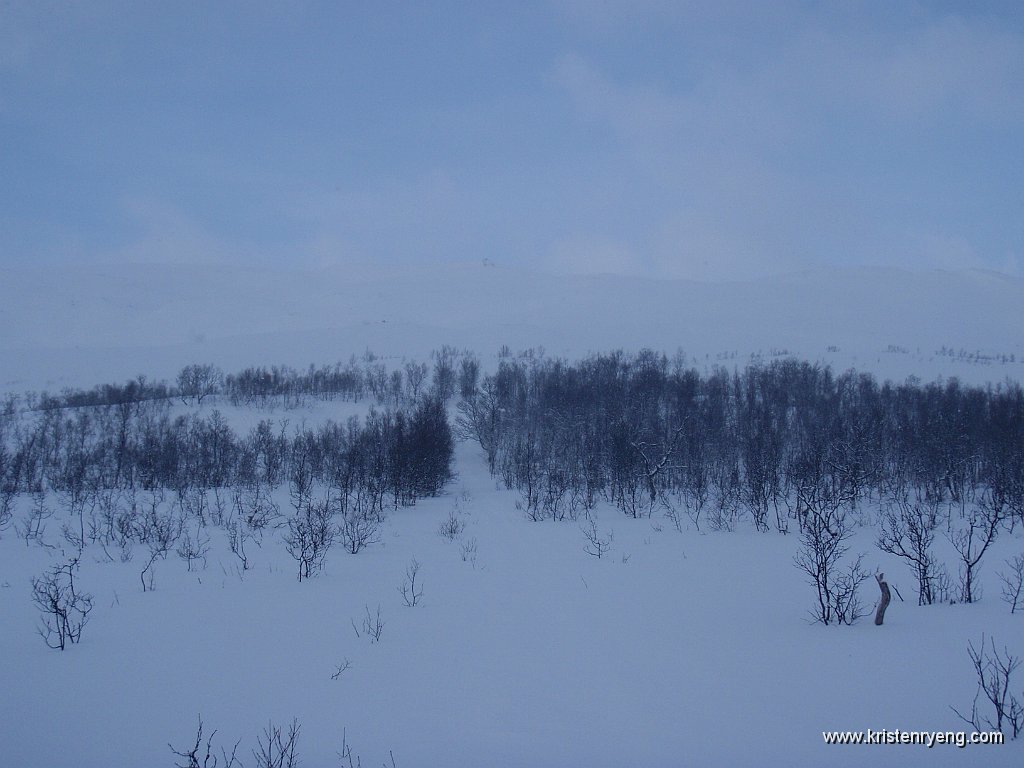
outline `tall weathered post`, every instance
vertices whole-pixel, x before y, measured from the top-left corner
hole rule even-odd
[[[881,598],[876,611],[874,624],[879,626],[883,624],[885,611],[890,602],[891,597],[889,587],[887,583],[884,579],[884,573],[877,573],[875,576],[881,591]]]

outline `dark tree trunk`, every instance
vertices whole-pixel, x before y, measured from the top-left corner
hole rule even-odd
[[[876,611],[874,624],[879,626],[883,624],[885,611],[890,602],[891,596],[889,587],[887,583],[884,579],[884,574],[880,573],[875,575],[881,591],[881,598]]]

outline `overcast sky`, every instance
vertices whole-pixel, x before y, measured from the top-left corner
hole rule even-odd
[[[0,254],[1,263],[123,261],[249,262],[274,265],[387,261],[482,260],[547,269],[727,279],[834,264],[884,264],[913,269],[981,267],[1019,275],[1024,269],[1024,2],[709,2],[558,0],[547,2],[245,2],[0,2]]]

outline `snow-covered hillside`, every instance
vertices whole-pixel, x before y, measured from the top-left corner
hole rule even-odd
[[[1022,529],[1007,517],[980,570],[980,602],[918,606],[911,569],[877,547],[879,500],[871,495],[858,507],[850,554],[864,553],[865,572],[883,571],[900,594],[878,628],[867,618],[849,627],[812,623],[814,589],[794,563],[800,536],[757,531],[742,513],[732,531],[714,531],[661,509],[634,519],[603,500],[588,514],[610,549],[599,558],[586,551],[585,519],[528,521],[519,493],[504,488],[476,442],[461,440],[455,449],[454,478],[438,496],[388,510],[377,540],[354,555],[335,545],[317,576],[300,582],[283,540],[292,506],[288,481],[273,486],[279,526],[253,529],[246,565],[231,551],[228,523],[194,515],[173,489],[164,489],[160,507],[209,543],[205,559],[153,559],[151,590],[142,577],[149,545],[134,533],[108,551],[101,536],[84,543],[75,581],[95,605],[79,645],[53,651],[40,639],[31,579],[77,555],[71,505],[67,490],[19,493],[0,533],[0,713],[4,736],[0,764],[24,768],[174,765],[172,749],[191,749],[200,715],[217,751],[240,742],[238,755],[251,767],[261,728],[299,723],[302,766],[336,766],[344,743],[368,766],[501,766],[1022,765],[1024,738],[999,746],[829,746],[822,731],[970,731],[950,707],[969,712],[977,683],[966,648],[986,637],[1024,655],[1024,618],[1001,602],[999,573],[1022,548]],[[613,348],[683,351],[697,369],[790,355],[891,378],[955,376],[972,383],[1024,379],[1024,281],[984,272],[914,274],[878,269],[813,272],[756,283],[703,283],[538,274],[479,263],[432,270],[282,272],[152,265],[97,269],[2,271],[0,280],[0,390],[15,391],[85,386],[141,375],[169,379],[188,363],[213,363],[229,373],[247,365],[330,363],[372,349],[393,369],[402,357],[423,361],[442,343],[475,350],[489,367],[501,345],[572,357]],[[199,403],[162,402],[164,427],[187,413],[225,420],[240,434],[269,418],[268,434],[291,435],[297,426],[366,415],[368,402],[308,399],[291,408],[233,405],[223,393]],[[135,482],[110,494],[133,515],[152,500],[152,491]],[[420,563],[421,601],[408,607],[399,590],[413,561]],[[54,434],[91,424],[88,407],[53,416]],[[936,530],[935,556],[955,572],[957,560],[946,530]],[[19,418],[44,420],[48,413],[9,414],[9,437]],[[869,579],[861,597],[869,608],[879,592]]]
[[[281,543],[269,535],[243,574],[220,528],[212,528],[206,568],[172,557],[156,564],[155,591],[140,589],[140,562],[109,562],[95,546],[87,549],[77,581],[94,596],[95,607],[81,643],[62,653],[48,649],[34,631],[38,616],[28,598],[28,579],[61,553],[21,542],[9,531],[0,542],[0,647],[5,663],[0,666],[0,721],[6,724],[4,764],[22,767],[174,764],[169,748],[191,747],[199,714],[218,745],[230,748],[239,738],[247,766],[262,727],[300,722],[302,766],[335,766],[344,736],[366,765],[418,766],[499,766],[1020,765],[1022,742],[998,746],[827,746],[821,731],[855,729],[964,730],[949,705],[969,708],[976,684],[965,647],[984,632],[1020,649],[1021,621],[1000,600],[993,566],[984,573],[985,600],[977,604],[916,607],[910,571],[875,548],[867,529],[853,543],[900,588],[908,602],[894,602],[881,629],[865,619],[853,627],[825,627],[808,621],[812,590],[792,563],[798,537],[759,534],[747,525],[732,533],[677,532],[664,518],[630,520],[609,507],[596,512],[600,531],[615,534],[611,551],[599,559],[584,552],[586,540],[575,523],[529,523],[515,507],[516,494],[496,489],[477,447],[463,442],[457,454],[459,477],[444,496],[390,513],[379,543],[353,555],[334,548],[320,577],[299,583]],[[398,590],[413,558],[420,563],[423,595],[418,606],[406,607]],[[378,643],[359,630],[367,609],[375,616],[379,605],[384,626]],[[1019,548],[1020,538],[1007,537],[988,558],[995,564]],[[452,514],[466,526],[453,540],[438,534]]]
[[[672,354],[681,348],[696,365],[743,365],[755,356],[790,355],[873,372],[883,378],[955,376],[972,383],[1022,378],[1024,366],[1024,280],[981,271],[913,273],[877,268],[814,271],[753,282],[712,283],[603,276],[551,275],[480,263],[425,268],[330,267],[317,271],[284,271],[184,265],[134,265],[0,271],[0,388],[9,391],[85,386],[137,376],[171,378],[184,364],[213,361],[227,372],[249,365],[332,363],[369,349],[384,357],[410,356],[422,359],[445,343],[491,356],[505,343],[514,351],[541,346],[550,354],[575,356],[598,350],[651,348]]]

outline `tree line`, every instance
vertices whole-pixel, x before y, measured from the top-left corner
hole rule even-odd
[[[417,401],[423,396],[432,395],[447,401],[457,393],[469,393],[476,387],[481,366],[475,355],[446,345],[431,354],[432,364],[409,360],[391,369],[369,350],[359,360],[353,356],[347,363],[314,366],[301,370],[285,365],[253,366],[227,374],[213,364],[193,364],[183,367],[173,383],[151,379],[141,375],[122,384],[106,383],[89,388],[66,388],[61,393],[35,392],[7,396],[2,411],[9,415],[22,410],[36,411],[119,405],[177,399],[185,403],[201,404],[207,397],[218,396],[236,406],[258,407],[272,405],[299,407],[309,399],[359,402],[368,399],[382,405],[397,407]]]
[[[343,424],[330,421],[314,427],[288,428],[287,421],[262,420],[245,434],[237,434],[219,410],[175,414],[171,400],[130,401],[119,404],[48,410],[27,414],[8,414],[0,418],[0,486],[9,504],[11,495],[51,491],[76,496],[101,490],[167,490],[182,494],[190,490],[263,485],[272,489],[302,473],[315,481],[347,488],[355,482],[378,484],[399,504],[411,503],[420,497],[436,493],[450,475],[452,439],[443,401],[427,396],[411,407],[370,411],[363,420],[353,417]]]

